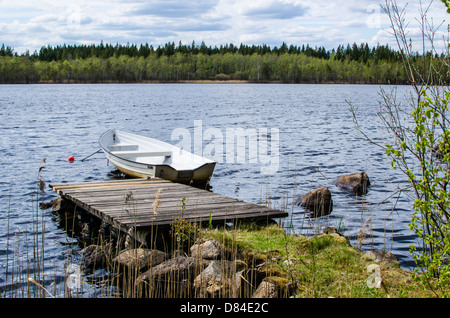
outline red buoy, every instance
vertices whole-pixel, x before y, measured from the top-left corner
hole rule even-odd
[[[68,159],[69,162],[73,162],[75,160],[73,156],[69,156]]]

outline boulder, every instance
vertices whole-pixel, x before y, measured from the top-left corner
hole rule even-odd
[[[337,229],[334,227],[330,226],[326,226],[326,228],[325,226],[322,232],[324,234],[333,234],[338,233]]]
[[[262,281],[253,295],[252,298],[276,298],[278,297],[277,288],[275,284],[271,282],[267,281]]]
[[[367,193],[367,190],[370,185],[370,181],[367,173],[363,172],[358,172],[350,174],[341,176],[337,179],[336,186],[343,189],[347,191],[353,192],[357,195],[362,195]]]
[[[53,213],[54,212],[59,212],[59,213],[67,211],[72,211],[72,213],[74,209],[74,205],[71,201],[61,198],[63,197],[58,197],[50,202],[49,205],[51,205]]]
[[[150,278],[157,278],[163,280],[173,275],[177,277],[183,277],[189,275],[193,275],[195,269],[197,265],[196,260],[191,257],[182,256],[178,256],[170,259],[153,267],[147,271],[142,275],[141,279]]]
[[[282,259],[275,259],[269,256],[268,261],[258,265],[250,267],[250,268],[242,273],[241,292],[241,297],[253,297],[256,288],[264,281],[269,281],[277,285],[279,281],[283,281],[286,274],[287,273],[277,265]],[[289,262],[294,262],[293,260],[289,260],[286,266],[289,266]]]
[[[124,247],[127,249],[133,249],[137,247],[138,246],[147,246],[147,238],[151,231],[147,230],[143,230],[135,229],[134,227],[130,227],[127,232],[127,234],[125,238]]]
[[[326,226],[323,230],[322,234],[320,235],[319,236],[319,237],[323,235],[328,235],[332,237],[336,242],[341,243],[341,244],[346,243],[350,246],[350,242],[340,233],[338,231],[335,227]]]
[[[39,205],[40,209],[45,210],[53,207],[53,201],[49,202],[40,202]]]
[[[167,257],[167,254],[161,251],[142,248],[138,248],[136,249],[131,249],[120,252],[113,260],[112,262],[120,267],[131,269],[137,269],[139,272],[147,268],[155,266],[165,261]]]
[[[266,269],[262,269],[259,265],[258,267],[251,267],[247,270],[244,270],[241,275],[241,297],[252,297],[253,292],[254,292],[256,287],[260,285],[263,280],[270,274]],[[264,267],[264,263],[262,266]]]
[[[239,261],[217,260],[213,260],[194,280],[193,285],[196,291],[196,294],[201,297],[205,296],[210,297],[237,297],[240,286],[240,283],[242,271],[238,271],[239,267],[245,267],[244,263]]]
[[[204,259],[211,260],[215,259],[219,259],[223,250],[223,246],[220,243],[213,239],[204,240],[202,239],[198,239],[195,244],[191,246],[190,250],[191,254],[191,257]]]
[[[192,257],[182,256],[177,256],[167,260],[157,265],[152,267],[136,278],[135,285],[136,291],[142,295],[145,294],[145,288],[170,288],[171,284],[181,287],[180,283],[187,282],[191,282],[193,278],[197,276],[208,264],[207,261],[202,261]],[[184,291],[178,291],[182,294]],[[188,287],[189,283],[185,285]]]
[[[399,262],[397,257],[392,253],[379,250],[371,250],[363,253],[363,256],[369,259],[379,263],[381,262],[387,264],[395,265],[399,265]]]
[[[255,292],[253,293],[252,298],[279,298],[290,297],[295,287],[288,279],[280,277],[274,276],[270,276],[272,277],[268,277],[261,282]]]
[[[63,200],[60,196],[59,198],[57,198],[53,200],[52,199],[51,206],[52,204],[52,209],[54,212],[58,212],[62,210],[61,207],[62,203],[63,205]]]
[[[110,253],[110,246],[108,245],[104,247],[96,245],[90,245],[80,250],[81,259],[81,263],[84,269],[96,269],[103,268],[107,265],[107,261]]]
[[[331,193],[327,187],[322,187],[311,191],[297,199],[297,205],[303,206],[312,212],[312,217],[319,217],[327,215],[331,213],[332,211],[333,204],[332,200]]]

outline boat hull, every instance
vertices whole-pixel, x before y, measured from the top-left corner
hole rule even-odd
[[[134,158],[129,158],[114,154],[110,149],[114,142],[110,140],[107,137],[112,134],[115,136],[121,133],[118,131],[109,131],[100,138],[99,143],[108,160],[120,171],[131,177],[144,178],[151,178],[156,177],[175,182],[182,183],[192,183],[190,182],[201,183],[208,182],[213,174],[216,162],[196,156],[186,152],[174,146],[167,144],[168,150],[174,153],[174,157],[179,153],[183,152],[186,159],[190,157],[195,156],[197,161],[200,161],[194,167],[186,169],[175,169],[172,165],[165,163],[152,163],[150,159],[149,162],[139,162]],[[199,158],[204,159],[203,163]],[[171,160],[164,160],[170,163]]]

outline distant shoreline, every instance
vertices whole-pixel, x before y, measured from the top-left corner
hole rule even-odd
[[[115,81],[78,81],[74,80],[56,81],[48,80],[50,81],[24,82],[26,81],[5,83],[0,83],[0,85],[28,85],[51,84],[277,84],[284,85],[284,84],[297,85],[320,84],[327,85],[390,85],[390,83],[373,83],[361,81],[352,82],[348,81],[325,81],[317,82],[313,81],[295,82],[271,81],[262,81],[240,80],[184,80],[172,81],[150,80],[145,80],[137,82],[129,81],[131,82]],[[395,85],[410,85],[408,84],[392,84]]]

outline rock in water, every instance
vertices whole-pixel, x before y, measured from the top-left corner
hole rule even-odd
[[[103,247],[96,245],[90,245],[80,250],[81,258],[81,263],[84,269],[97,269],[106,267],[108,256],[108,251],[110,248],[108,245]]]
[[[302,196],[296,201],[297,205],[304,206],[309,210],[312,211],[312,217],[319,217],[327,215],[331,213],[333,204],[332,200],[331,193],[327,187],[323,187],[313,190]]]
[[[337,179],[336,186],[337,186],[348,191],[354,192],[357,195],[362,195],[367,193],[367,190],[370,185],[370,181],[368,175],[364,172],[359,172],[355,173],[341,176]]]

